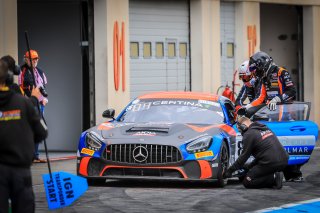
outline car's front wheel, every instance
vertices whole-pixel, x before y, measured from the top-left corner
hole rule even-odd
[[[217,175],[217,185],[220,187],[224,187],[227,183],[227,179],[223,179],[223,172],[224,172],[228,169],[229,161],[229,154],[228,150],[227,145],[224,141],[223,144],[221,146],[219,156],[218,172]]]

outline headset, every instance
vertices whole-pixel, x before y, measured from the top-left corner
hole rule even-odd
[[[19,75],[20,71],[20,67],[17,65],[15,65],[14,70],[8,69],[6,80],[6,85],[8,85],[8,86],[13,84],[14,82],[14,75]]]
[[[238,120],[243,117],[246,117],[247,111],[245,107],[241,107],[237,112],[237,127],[240,133],[242,134],[248,130],[248,126],[242,123],[241,125],[238,121]]]
[[[240,133],[242,134],[248,130],[248,129],[247,125],[243,124],[238,125],[240,124],[238,123],[237,122],[237,127]]]

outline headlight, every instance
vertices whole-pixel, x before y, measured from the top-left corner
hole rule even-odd
[[[94,132],[91,132],[86,134],[86,146],[90,149],[96,151],[97,151],[101,148],[102,144],[102,143],[99,139],[97,135],[94,134]]]
[[[187,151],[192,153],[196,152],[205,151],[209,148],[211,144],[212,138],[211,136],[206,136],[199,138],[188,144],[186,148]]]

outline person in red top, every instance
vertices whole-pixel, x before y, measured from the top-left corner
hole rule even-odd
[[[255,70],[255,76],[261,79],[260,95],[252,102],[246,106],[247,109],[253,106],[257,106],[262,104],[267,103],[269,109],[272,111],[276,110],[278,103],[286,103],[294,100],[296,95],[296,90],[290,75],[288,71],[284,68],[280,67],[273,63],[273,59],[265,52],[258,52],[250,57],[249,64],[249,70]]]

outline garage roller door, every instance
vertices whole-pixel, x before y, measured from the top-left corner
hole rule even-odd
[[[220,5],[220,16],[221,38],[221,81],[222,85],[226,85],[227,82],[230,86],[232,82],[233,78],[233,72],[235,68],[234,61],[234,52],[235,30],[235,4],[232,2],[221,2]]]
[[[189,39],[189,1],[183,0],[131,0],[129,3],[129,19],[130,49],[130,81],[131,99],[147,92],[160,91],[190,90],[190,74]]]

